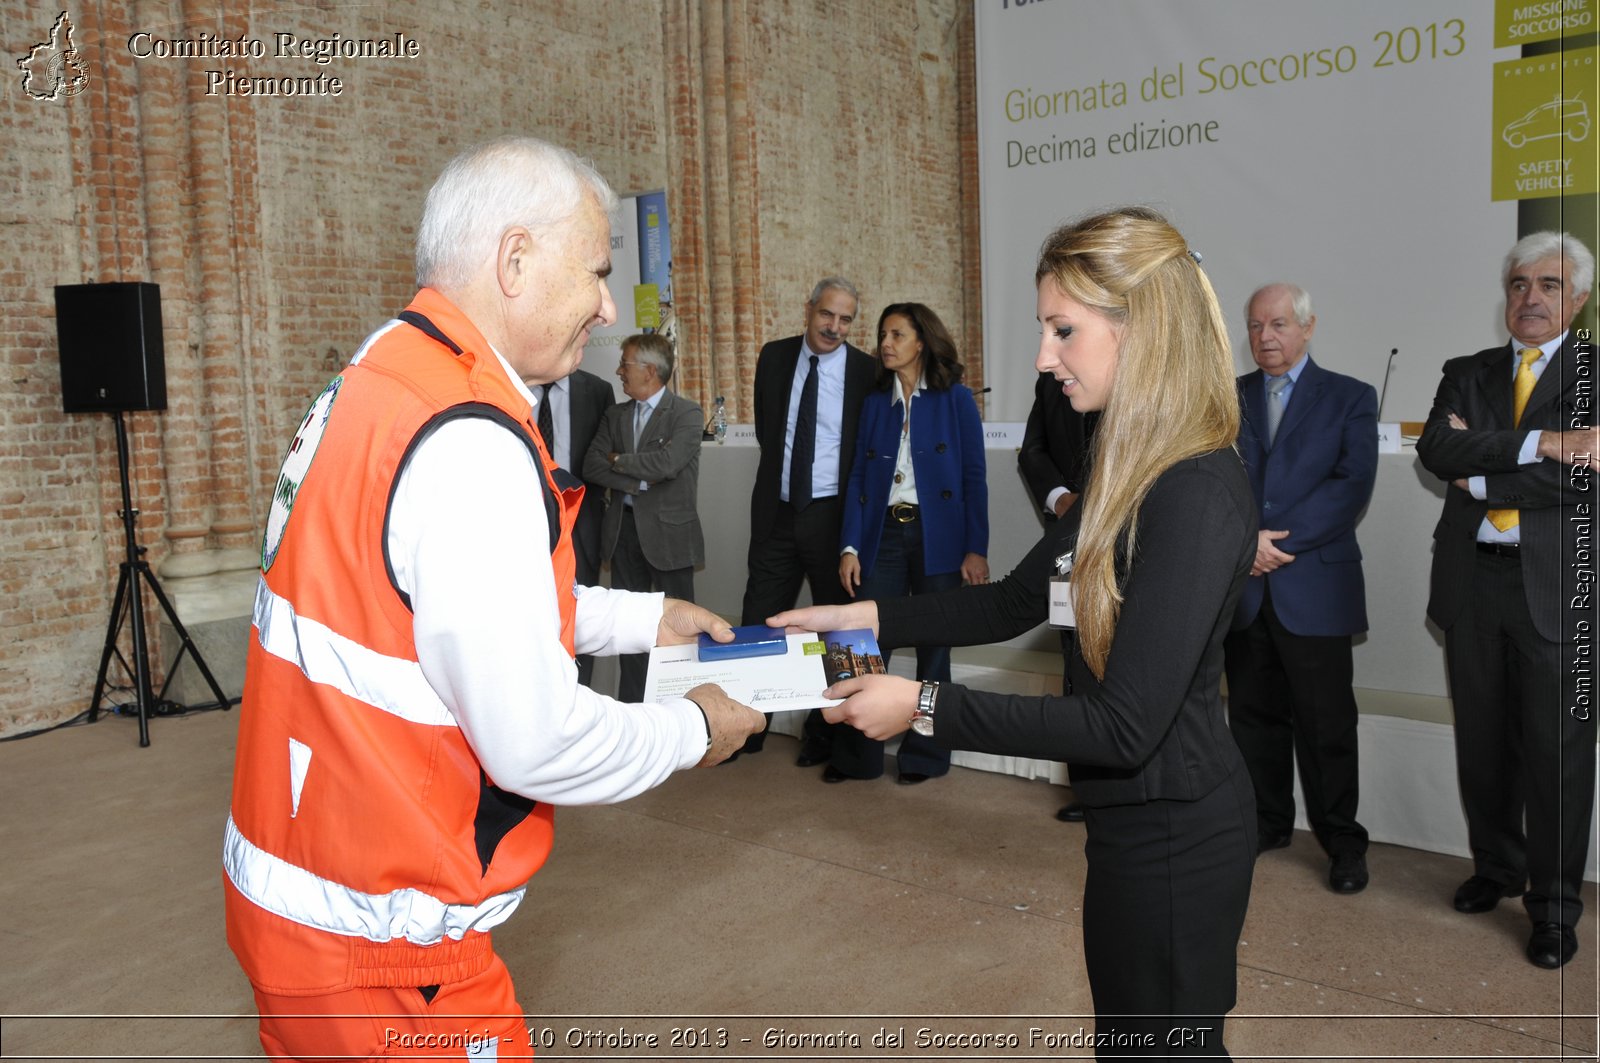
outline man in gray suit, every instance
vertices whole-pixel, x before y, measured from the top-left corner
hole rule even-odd
[[[675,356],[666,338],[656,334],[639,334],[624,340],[617,374],[630,401],[610,407],[603,417],[582,465],[585,481],[610,489],[601,530],[601,554],[611,564],[613,588],[635,591],[661,591],[671,598],[693,602],[693,568],[704,562],[704,540],[697,512],[697,478],[703,423],[701,407],[665,389],[675,369]],[[619,700],[630,703],[643,701],[648,653],[620,656]]]
[[[1594,255],[1569,234],[1542,231],[1521,239],[1506,258],[1502,278],[1509,343],[1448,361],[1417,451],[1423,466],[1449,484],[1436,534],[1427,614],[1445,633],[1460,786],[1475,871],[1454,894],[1454,908],[1468,914],[1488,912],[1503,898],[1520,896],[1534,926],[1525,954],[1537,967],[1560,968],[1575,952],[1594,791],[1595,713],[1588,681],[1594,653],[1593,565],[1579,562],[1592,554],[1595,354],[1589,331],[1570,329],[1594,279]]]
[[[541,386],[538,392],[537,425],[555,464],[581,478],[585,456],[606,410],[614,404],[613,388],[599,376],[576,368],[568,377]],[[581,505],[573,534],[576,562],[576,582],[583,586],[598,585],[601,564],[600,530],[603,507],[601,488],[592,484]],[[590,687],[595,658],[588,653],[576,656],[580,684]]]

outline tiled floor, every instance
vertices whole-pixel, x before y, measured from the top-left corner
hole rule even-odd
[[[1079,942],[1083,827],[1054,821],[1062,788],[963,769],[916,788],[892,780],[826,786],[793,764],[794,740],[774,736],[765,753],[708,771],[690,772],[623,806],[562,810],[556,849],[515,918],[496,934],[536,1036],[554,1042],[541,1056],[633,1058],[1032,1058],[1088,1055],[1078,1031],[1093,1028]],[[151,748],[139,749],[133,723],[119,718],[0,746],[0,1012],[0,1058],[234,1058],[258,1055],[249,989],[223,942],[219,857],[237,713],[153,721]],[[1237,1059],[1595,1059],[1597,920],[1582,923],[1580,955],[1560,973],[1537,970],[1522,958],[1528,923],[1516,901],[1477,918],[1454,913],[1448,898],[1469,869],[1461,860],[1376,844],[1369,855],[1374,884],[1358,897],[1335,896],[1324,886],[1325,862],[1305,833],[1260,860],[1238,960],[1239,1004],[1228,1023],[1227,1045]]]

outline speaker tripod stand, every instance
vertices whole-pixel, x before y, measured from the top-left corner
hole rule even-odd
[[[155,707],[164,699],[185,652],[189,654],[217,700],[191,709],[231,708],[231,703],[220,687],[143,556],[146,549],[138,545],[136,529],[137,510],[132,505],[129,466],[129,446],[122,411],[113,411],[116,429],[122,504],[120,512],[125,534],[125,560],[120,563],[120,574],[89,712],[89,721],[97,721],[107,684],[108,669],[114,656],[133,678],[139,725],[139,746],[150,746],[148,721]],[[152,693],[141,585],[149,586],[182,643],[158,695]],[[118,648],[118,636],[125,619],[131,619],[132,665]]]

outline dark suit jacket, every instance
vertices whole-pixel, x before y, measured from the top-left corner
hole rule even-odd
[[[633,426],[637,402],[632,400],[609,407],[585,459],[583,472],[585,480],[610,489],[601,533],[602,555],[608,560],[613,556],[622,524],[624,494],[633,494],[633,509],[641,551],[651,566],[662,571],[695,566],[704,563],[704,539],[697,511],[697,479],[704,418],[698,405],[669,391],[664,391],[635,448]],[[606,460],[613,451],[618,456],[614,467]],[[650,484],[647,491],[637,491],[640,481]]]
[[[971,690],[960,684],[943,684],[938,695],[934,740],[943,747],[1068,761],[1075,797],[1091,807],[1203,797],[1244,766],[1224,717],[1220,689],[1224,666],[1224,638],[1255,554],[1255,509],[1245,471],[1237,455],[1230,448],[1185,461],[1166,471],[1151,488],[1137,516],[1139,548],[1121,583],[1124,597],[1103,681],[1096,679],[1076,653],[1068,663],[1075,695],[1033,697]],[[879,600],[880,646],[979,644],[1014,637],[1047,619],[1047,582],[1057,557],[1076,542],[1080,509],[1074,506],[1000,583],[975,585],[937,594]]]
[[[593,374],[578,368],[569,377],[569,401],[571,472],[582,477],[584,459],[605,411],[614,404],[614,392],[611,384]],[[597,584],[601,565],[600,532],[604,508],[603,489],[591,484],[586,491],[574,529],[577,581],[584,586]]]
[[[1352,635],[1367,630],[1363,574],[1355,527],[1373,492],[1377,468],[1377,395],[1372,385],[1319,367],[1308,354],[1270,451],[1266,446],[1266,375],[1259,370],[1237,378],[1243,418],[1238,445],[1247,467],[1262,529],[1291,531],[1274,545],[1296,559],[1269,574],[1248,579],[1234,622],[1235,629],[1247,626],[1259,612],[1265,588],[1270,585],[1274,610],[1291,633],[1314,636]]]
[[[753,540],[769,535],[780,499],[789,400],[803,339],[800,335],[766,343],[758,358],[754,386],[754,430],[761,453],[751,503],[751,536]],[[863,351],[846,343],[844,406],[841,427],[839,483],[841,492],[845,489],[854,459],[855,443],[862,400],[874,385],[876,361]]]
[[[1098,414],[1079,414],[1061,392],[1061,386],[1049,373],[1043,373],[1036,382],[1034,402],[1027,420],[1023,439],[1018,455],[1018,468],[1039,510],[1053,520],[1055,514],[1046,510],[1047,496],[1058,487],[1065,487],[1074,494],[1081,494],[1089,472],[1088,461],[1089,443]]]
[[[1580,524],[1592,539],[1594,494],[1591,475],[1575,475],[1564,462],[1546,460],[1518,465],[1517,454],[1529,430],[1564,430],[1593,424],[1592,400],[1580,413],[1578,358],[1571,332],[1540,376],[1519,424],[1512,427],[1513,349],[1504,345],[1448,361],[1417,450],[1424,468],[1448,482],[1477,475],[1486,475],[1487,501],[1479,501],[1453,484],[1447,487],[1443,513],[1436,529],[1427,615],[1445,630],[1461,617],[1468,602],[1477,532],[1489,507],[1520,508],[1521,562],[1528,605],[1535,628],[1546,640],[1559,641],[1571,634],[1574,619],[1592,617],[1592,602],[1579,587],[1578,540]],[[1447,418],[1453,411],[1469,425],[1464,431],[1450,428]],[[1594,352],[1589,347],[1587,380],[1594,380]]]

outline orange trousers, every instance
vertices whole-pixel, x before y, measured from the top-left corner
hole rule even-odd
[[[516,1001],[511,976],[497,955],[485,971],[468,979],[440,986],[430,1001],[419,988],[363,987],[321,996],[286,996],[254,991],[260,1018],[260,1040],[269,1057],[307,1061],[332,1060],[424,1058],[438,1060],[530,1060],[533,1056],[526,1020]]]

